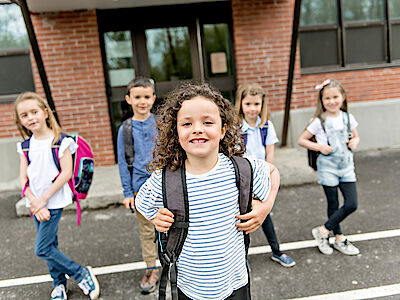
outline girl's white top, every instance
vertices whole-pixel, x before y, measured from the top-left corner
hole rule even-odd
[[[27,175],[29,179],[29,185],[30,189],[35,196],[38,197],[42,196],[45,191],[51,186],[52,182],[59,172],[54,162],[51,149],[51,145],[53,140],[53,136],[47,139],[41,140],[36,139],[33,134],[30,141],[29,154],[30,163],[27,169]],[[57,209],[65,207],[72,203],[72,192],[67,182],[63,187],[54,194],[49,200],[46,206],[49,209]],[[61,143],[59,150],[59,158],[63,157],[65,151],[68,147],[72,155],[77,151],[78,146],[72,138],[64,138]],[[17,152],[23,155],[21,143],[17,143]],[[26,201],[26,206],[30,207],[28,198]]]
[[[333,117],[327,116],[324,124],[326,132],[324,132],[319,119],[315,117],[307,127],[307,130],[315,136],[318,144],[327,145],[329,140],[327,138],[331,136],[332,132],[336,130],[341,130],[345,125],[347,128],[347,117],[345,112],[341,111],[337,117]],[[358,123],[352,114],[349,114],[350,124],[350,131],[354,130],[358,125]],[[346,123],[342,122],[345,120]]]
[[[246,265],[243,232],[236,229],[235,225],[238,221],[234,216],[239,215],[238,192],[236,185],[234,168],[231,159],[220,153],[217,165],[207,173],[199,175],[194,175],[186,172],[187,187],[189,206],[189,225],[188,234],[177,263],[178,273],[177,285],[187,296],[193,299],[226,299],[234,291],[246,285],[248,281]],[[162,172],[154,172],[151,176],[141,187],[135,201],[137,210],[148,219],[154,218],[159,208],[163,208],[162,187]],[[250,158],[253,170],[253,193],[265,202],[269,194],[271,185],[268,165],[265,160],[258,160]]]
[[[252,127],[247,123],[245,119],[243,119],[243,123],[242,128],[243,132],[247,133],[246,156],[252,156],[259,159],[266,160],[266,149],[263,145],[261,138],[260,128],[258,127],[261,121],[260,117],[257,118],[256,126]],[[268,130],[266,140],[266,145],[272,145],[278,143],[279,139],[277,137],[275,129],[272,121],[268,120]]]

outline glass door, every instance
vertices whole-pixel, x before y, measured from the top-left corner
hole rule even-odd
[[[155,82],[157,97],[156,106],[163,101],[168,92],[184,81],[209,82],[233,102],[235,86],[233,54],[231,8],[229,2],[216,2],[185,5],[170,5],[154,7],[136,8],[120,10],[106,10],[97,12],[105,76],[114,141],[116,146],[116,134],[122,121],[133,115],[125,100],[126,86],[130,80],[137,76],[151,77]]]

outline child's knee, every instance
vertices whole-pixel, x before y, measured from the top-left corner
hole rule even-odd
[[[36,256],[42,259],[46,259],[49,255],[49,249],[45,247],[36,246],[35,251]]]
[[[348,214],[352,213],[357,210],[358,206],[356,201],[353,202],[345,204],[345,208],[348,213]]]

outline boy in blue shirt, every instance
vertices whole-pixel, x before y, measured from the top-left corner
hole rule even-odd
[[[157,134],[155,117],[150,111],[156,98],[155,94],[154,81],[148,78],[142,77],[138,77],[128,83],[125,99],[132,108],[134,116],[130,119],[132,123],[132,130],[134,157],[132,168],[128,168],[128,164],[125,155],[125,149],[126,145],[124,141],[123,130],[123,126],[119,127],[117,142],[119,171],[123,190],[124,197],[123,204],[127,209],[134,208],[134,198],[143,183],[150,177],[150,173],[146,170],[146,166],[152,161],[152,154],[154,146],[154,141]],[[153,224],[136,211],[136,215],[139,223],[142,252],[142,257],[146,264],[146,271],[140,283],[141,292],[145,294],[155,291],[159,276],[156,264],[157,253],[154,238],[155,230]]]

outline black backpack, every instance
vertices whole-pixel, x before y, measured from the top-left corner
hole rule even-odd
[[[133,168],[133,164],[135,155],[134,148],[134,139],[132,133],[132,118],[129,118],[122,122],[123,130],[123,137],[125,153],[125,158],[128,165],[128,169],[130,173],[131,177],[132,177]]]
[[[162,170],[162,191],[164,207],[171,211],[174,215],[174,222],[167,233],[156,232],[156,238],[158,242],[158,248],[159,256],[162,267],[159,289],[159,300],[166,300],[166,288],[169,278],[171,285],[172,300],[178,300],[177,279],[177,267],[176,263],[182,250],[188,232],[189,222],[189,207],[186,180],[185,166],[183,165],[175,171],[165,168]],[[253,170],[249,161],[242,157],[234,156],[230,158],[234,167],[237,187],[239,192],[238,200],[239,204],[240,214],[244,214],[251,211],[251,204],[253,197]],[[250,242],[250,236],[244,233],[244,239],[246,254],[246,258]]]

